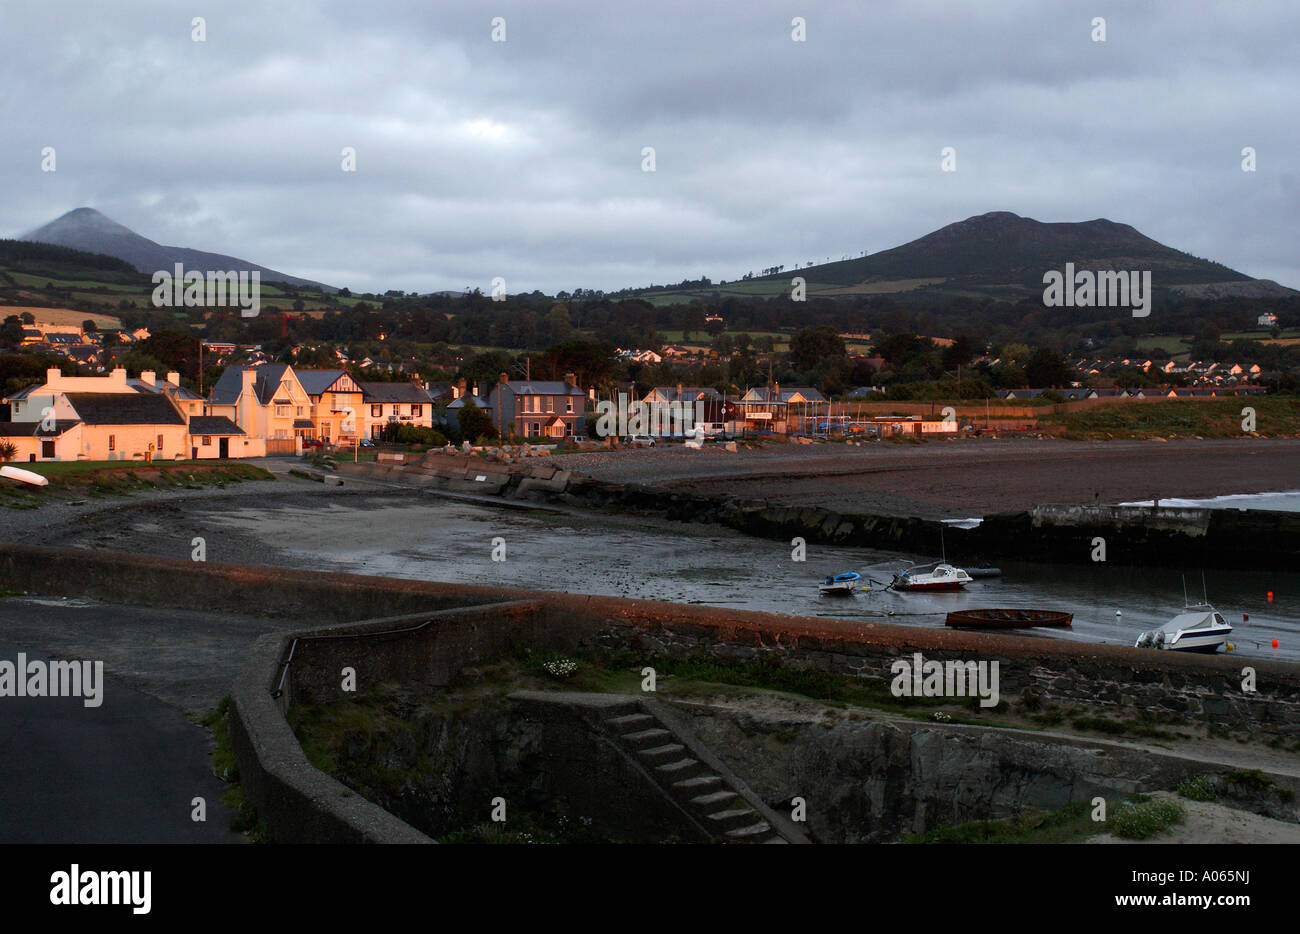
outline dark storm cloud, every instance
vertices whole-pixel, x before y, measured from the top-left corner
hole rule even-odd
[[[288,272],[358,289],[458,289],[505,276],[509,290],[611,288],[701,276],[731,279],[748,270],[884,249],[973,214],[1003,209],[1044,220],[1117,219],[1170,245],[1300,287],[1294,222],[1300,202],[1295,111],[1300,14],[1291,3],[788,2],[690,3],[197,3],[182,10],[173,3],[125,2],[108,7],[57,2],[0,13],[0,115],[8,131],[0,151],[4,234],[14,236],[76,206],[91,205],[152,239],[242,256]],[[958,172],[938,171],[943,146],[957,148]],[[1242,147],[1257,148],[1259,172],[1240,171]],[[59,171],[40,173],[40,151],[55,146]],[[191,42],[191,17],[206,17],[207,42]],[[344,146],[356,147],[358,172],[339,170]],[[1090,41],[1094,16],[1106,17],[1107,42]],[[491,42],[492,17],[505,17],[507,42]],[[791,19],[807,21],[807,42],[791,42]],[[657,172],[640,171],[644,146],[656,149]]]

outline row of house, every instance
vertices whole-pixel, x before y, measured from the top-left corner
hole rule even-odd
[[[434,402],[426,389],[413,383],[358,383],[344,370],[295,370],[286,364],[227,368],[208,399],[181,386],[178,373],[170,371],[162,381],[150,370],[131,380],[121,367],[104,376],[70,377],[50,368],[44,382],[27,387],[2,400],[10,406],[10,421],[0,423],[0,437],[16,446],[18,460],[127,460],[237,458],[300,452],[306,442],[344,443],[378,435],[389,422],[432,427]]]
[[[1024,401],[1038,398],[1048,391],[1057,394],[1067,401],[1104,398],[1165,398],[1169,399],[1244,396],[1267,394],[1267,387],[1247,384],[1236,384],[1224,386],[1136,388],[1131,389],[1074,387],[1070,388],[1033,388],[1004,390],[999,397],[1010,401]]]

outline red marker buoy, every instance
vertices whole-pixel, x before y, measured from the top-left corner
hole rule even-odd
[[[1278,649],[1279,643],[1278,639],[1275,638],[1272,642],[1272,647],[1275,651]]]
[[[1267,602],[1273,602],[1273,591],[1269,591],[1267,594]]]
[[[1249,618],[1249,614],[1248,613],[1244,613],[1242,614],[1243,618],[1243,623],[1248,622]]]

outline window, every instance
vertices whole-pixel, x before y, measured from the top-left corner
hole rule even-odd
[[[545,406],[544,411],[547,413],[554,413],[554,398],[550,396],[545,398]]]
[[[534,437],[539,435],[539,430],[540,426],[535,422],[530,422],[528,425],[528,435]]]
[[[295,412],[296,416],[302,416],[304,412],[303,406],[297,406]]]
[[[416,404],[411,405],[411,413],[413,417],[420,417],[422,414],[422,405]]]
[[[574,414],[574,406],[572,397],[567,397],[566,402],[566,410],[567,414]]]
[[[202,446],[211,446],[211,436],[203,436],[202,441]]]
[[[108,437],[108,450],[111,452],[116,450],[115,441],[115,435],[111,434]]]
[[[287,405],[277,405],[275,413],[277,417],[289,417],[291,413],[290,411],[292,407]]]
[[[383,405],[371,405],[371,417],[376,418],[382,417],[382,413]]]
[[[157,437],[157,443],[156,448],[159,452],[163,450],[163,440],[164,436],[160,433]]]

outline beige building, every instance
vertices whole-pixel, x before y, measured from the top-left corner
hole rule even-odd
[[[422,427],[433,428],[434,400],[423,387],[413,382],[364,382],[360,384],[363,394],[361,408],[363,416],[363,437],[377,438],[386,424],[392,423]]]
[[[143,371],[138,379],[130,379],[120,367],[104,377],[66,377],[58,369],[48,369],[44,383],[32,385],[5,399],[11,406],[11,422],[0,424],[0,437],[17,447],[17,461],[66,460],[114,461],[177,460],[206,457],[253,457],[265,454],[264,442],[248,436],[228,419],[203,416],[203,398],[181,386],[178,373],[171,372],[160,382],[153,371]]]
[[[267,454],[286,454],[301,453],[302,442],[316,437],[316,428],[311,417],[313,402],[290,365],[267,365],[253,367],[228,367],[212,390],[207,406],[207,415],[228,417],[248,436],[264,439]]]

